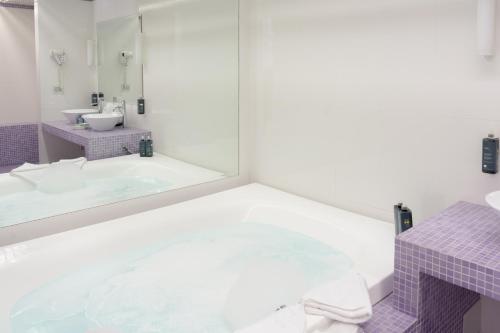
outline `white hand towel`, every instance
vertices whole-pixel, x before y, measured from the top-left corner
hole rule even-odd
[[[304,308],[301,304],[290,307],[288,307],[278,311],[267,318],[246,328],[235,331],[235,333],[304,333],[306,322]]]
[[[302,301],[307,314],[320,316],[344,323],[353,324],[360,324],[369,320],[372,315],[372,307],[365,280],[358,274],[354,272],[350,272],[340,279],[319,287],[309,292],[304,296]]]
[[[53,163],[50,165],[56,165],[73,164],[77,166],[81,169],[82,169],[87,162],[87,159],[84,157],[79,157],[81,158],[69,159],[62,159],[58,162]]]
[[[63,160],[50,164],[34,164],[26,163],[10,172],[10,176],[17,177],[26,181],[36,186],[41,182],[46,174],[47,169],[50,167],[54,167],[68,165],[74,165],[81,169],[87,162],[87,158],[75,158],[77,159]]]

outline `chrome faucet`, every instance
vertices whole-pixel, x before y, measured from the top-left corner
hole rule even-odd
[[[123,128],[125,128],[126,118],[126,100],[123,98],[120,99],[116,97],[113,97],[113,104],[114,102],[113,112],[117,112],[121,113],[123,117],[122,124],[121,124]]]
[[[98,100],[98,111],[99,113],[103,113],[105,104],[105,100],[104,97],[99,97]]]
[[[122,148],[123,153],[126,155],[131,155],[133,154],[127,146],[123,145]]]

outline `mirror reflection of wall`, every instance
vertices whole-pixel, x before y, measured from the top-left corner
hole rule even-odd
[[[42,123],[53,122],[64,122],[67,118],[62,114],[62,110],[83,109],[91,109],[90,94],[96,87],[96,68],[88,66],[87,51],[87,40],[94,40],[95,28],[93,2],[73,0],[43,0],[36,3],[36,28],[38,41],[37,58],[39,76],[40,116]],[[78,145],[50,134],[42,130],[40,158],[42,163],[56,162],[62,159],[70,159],[85,156],[85,151]],[[63,50],[66,56],[65,62],[60,68],[52,57],[53,51]],[[61,74],[64,89],[60,92],[55,90],[59,80]]]
[[[145,94],[153,114],[151,126],[154,132],[163,134],[157,141],[157,146],[167,155],[231,175],[237,174],[238,168],[238,0],[198,0],[192,1],[140,0],[139,7],[143,20],[144,42],[145,46],[144,63]]]
[[[141,16],[127,16],[113,19],[97,23],[97,48],[98,88],[99,92],[103,93],[105,100],[111,100],[112,97],[123,97],[128,103],[132,105],[136,102],[138,98],[143,96],[142,65],[141,20]]]
[[[6,104],[22,104],[24,114],[15,108],[7,108],[0,118],[0,156],[13,156],[12,151],[27,151],[5,169],[0,168],[0,228],[38,219],[150,195],[238,175],[238,50],[238,0],[193,0],[187,1],[153,0],[39,0],[23,12],[10,13],[18,8],[0,6],[0,27],[6,26],[11,34],[0,28],[0,42],[10,43],[7,59],[0,66],[3,75],[18,78],[9,96],[1,96]],[[140,97],[145,102],[144,113],[139,112],[138,104]],[[19,138],[2,146],[5,137]]]
[[[8,172],[26,161],[37,163],[39,159],[38,142],[38,125],[40,116],[37,98],[35,32],[35,24],[32,6],[21,6],[17,7],[0,2],[0,49],[2,54],[0,64],[0,173]]]

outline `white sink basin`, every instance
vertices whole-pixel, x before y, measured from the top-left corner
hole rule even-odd
[[[492,207],[500,211],[500,191],[496,191],[498,192],[493,192],[487,195],[486,195],[485,199],[488,204]]]
[[[70,110],[65,110],[61,112],[65,115],[65,116],[70,124],[76,124],[79,117],[88,114],[94,114],[98,113],[98,110],[94,109],[72,109]]]
[[[116,125],[122,122],[123,116],[121,113],[98,113],[96,114],[91,114],[83,115],[85,122],[88,123],[91,129],[97,131],[109,131],[114,129]]]

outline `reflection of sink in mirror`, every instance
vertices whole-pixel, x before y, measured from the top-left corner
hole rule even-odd
[[[114,129],[117,124],[121,123],[123,119],[123,114],[114,112],[112,113],[101,113],[84,115],[83,118],[88,124],[92,130],[99,131],[109,131]]]
[[[79,177],[84,179],[84,186],[59,193],[45,193],[24,180],[7,174],[0,175],[0,227],[9,226],[33,220],[131,199],[160,193],[165,191],[226,178],[222,173],[203,168],[161,155],[157,154],[152,158],[144,159],[136,155],[132,155],[95,161],[87,162],[81,170]],[[64,177],[59,177],[59,181],[65,181]]]
[[[70,124],[76,124],[77,122],[79,117],[84,116],[82,115],[94,114],[98,113],[98,110],[94,109],[73,109],[69,110],[66,110],[62,111],[62,112]]]

